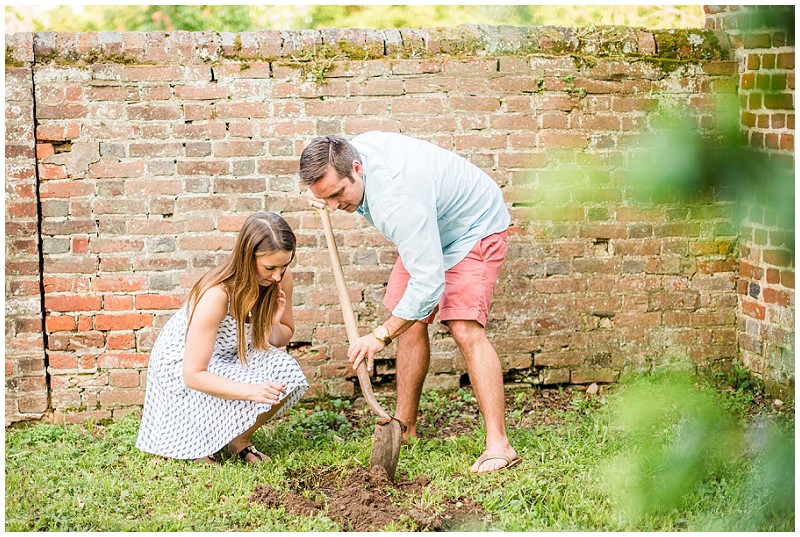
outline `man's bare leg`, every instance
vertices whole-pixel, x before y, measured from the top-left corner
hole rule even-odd
[[[415,323],[399,336],[396,360],[397,380],[397,404],[395,417],[406,424],[407,428],[404,437],[417,437],[416,428],[419,403],[423,384],[429,368],[430,360],[430,347],[427,324],[420,321]]]
[[[484,327],[476,321],[450,320],[446,322],[465,360],[470,380],[486,425],[486,453],[501,453],[511,458],[517,455],[508,440],[505,425],[505,401],[502,368],[498,354],[486,336]],[[488,459],[479,468],[476,461],[470,471],[481,473],[493,471],[504,467],[507,463],[502,459]]]

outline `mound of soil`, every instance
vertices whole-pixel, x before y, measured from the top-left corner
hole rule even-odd
[[[392,483],[382,466],[369,469],[358,467],[345,474],[339,469],[316,467],[293,480],[292,488],[284,491],[278,491],[268,484],[257,485],[248,500],[274,508],[284,506],[287,512],[297,515],[306,516],[323,513],[333,520],[341,523],[345,531],[379,531],[393,521],[404,519],[413,521],[419,531],[443,531],[480,523],[483,517],[483,511],[480,505],[469,499],[464,498],[442,502],[435,508],[425,510],[414,507],[421,504],[422,491],[430,482],[424,475],[414,480]]]

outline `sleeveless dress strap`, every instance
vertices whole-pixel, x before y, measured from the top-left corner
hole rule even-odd
[[[231,294],[227,286],[224,282],[220,282],[220,284],[225,291],[228,299],[227,312],[226,310],[227,315],[230,315],[231,295]]]

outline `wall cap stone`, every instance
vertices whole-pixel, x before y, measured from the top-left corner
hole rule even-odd
[[[726,33],[702,29],[649,30],[622,26],[591,26],[580,28],[495,26],[466,24],[455,27],[436,27],[375,30],[351,28],[336,28],[317,30],[268,31],[233,33],[229,32],[52,32],[20,33],[7,36],[6,58],[13,61],[63,65],[177,63],[185,65],[216,63],[224,61],[263,61],[308,62],[324,59],[363,61],[371,59],[422,58],[440,55],[493,57],[509,55],[569,55],[577,58],[618,57],[653,61],[691,63],[730,59],[731,45]]]

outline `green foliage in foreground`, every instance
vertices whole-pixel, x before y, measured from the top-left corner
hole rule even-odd
[[[481,525],[462,529],[521,531],[612,531],[794,530],[794,474],[793,411],[760,411],[743,391],[720,391],[687,375],[654,374],[615,386],[607,395],[589,397],[579,392],[562,393],[573,398],[567,410],[543,409],[535,415],[518,410],[542,395],[537,389],[513,390],[509,410],[510,439],[525,461],[512,471],[474,477],[467,469],[482,449],[484,432],[477,424],[463,433],[442,438],[426,423],[452,423],[475,411],[474,398],[467,390],[423,394],[421,431],[428,437],[403,447],[398,472],[400,480],[425,474],[430,480],[416,504],[424,509],[461,497],[473,498],[490,515]],[[256,468],[226,457],[221,466],[207,466],[153,457],[134,448],[139,423],[134,414],[105,425],[40,425],[6,430],[6,531],[341,531],[341,526],[323,515],[305,517],[247,502],[256,484],[267,483],[282,491],[293,478],[315,467],[350,468],[369,464],[371,418],[345,401],[332,401],[292,410],[286,418],[255,436],[256,446],[269,453],[274,461]],[[400,520],[391,529],[414,529]]]

